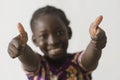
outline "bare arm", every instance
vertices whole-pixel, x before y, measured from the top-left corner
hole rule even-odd
[[[26,46],[22,54],[23,55],[18,56],[18,58],[21,62],[23,66],[24,69],[28,71],[36,71],[34,70],[38,69],[40,61],[39,60],[39,55],[33,52],[33,51],[27,44]]]
[[[25,70],[29,71],[33,71],[37,69],[39,65],[39,56],[33,52],[33,51],[27,44],[28,39],[27,34],[22,25],[23,24],[18,23],[18,30],[20,34],[14,38],[12,40],[9,44],[8,48],[8,52],[11,57],[14,58],[18,57],[18,58],[21,62]]]
[[[85,51],[81,58],[81,62],[83,66],[84,66],[86,70],[92,70],[96,68],[98,64],[99,58],[101,57],[102,49],[105,47],[107,38],[106,37],[105,32],[99,27],[98,26],[101,22],[103,17],[101,16],[99,16],[91,25],[89,30],[91,37],[92,38]]]

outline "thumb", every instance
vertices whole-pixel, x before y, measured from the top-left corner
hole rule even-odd
[[[101,15],[97,17],[93,23],[93,26],[91,26],[95,29],[97,29],[103,18],[103,16]]]
[[[20,34],[20,39],[23,46],[25,46],[28,40],[28,37],[26,31],[24,29],[23,25],[20,23],[18,23],[17,27]]]
[[[99,24],[100,24],[103,18],[103,16],[101,15],[99,16],[95,19],[95,20],[90,26],[89,31],[92,38],[97,38],[97,34],[99,34],[100,30]]]

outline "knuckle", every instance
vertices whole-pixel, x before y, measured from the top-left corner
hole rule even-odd
[[[10,52],[10,49],[8,49],[9,56],[12,58],[15,58],[15,52],[14,54],[11,50]]]

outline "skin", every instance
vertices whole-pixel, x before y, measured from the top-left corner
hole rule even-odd
[[[18,57],[18,58],[21,62],[22,63],[25,70],[29,71],[33,71],[37,69],[39,65],[39,56],[33,52],[33,51],[29,46],[28,44],[27,46],[28,36],[27,38],[27,33],[24,29],[21,23],[18,23],[17,28],[18,26],[19,35],[13,38],[10,42],[8,46],[8,52],[11,58],[15,58]]]
[[[49,16],[43,16],[38,19],[35,23],[36,26],[35,26],[33,34],[34,34],[33,37],[33,41],[41,50],[45,55],[45,56],[50,58],[51,59],[55,60],[64,58],[66,56],[67,52],[66,49],[67,51],[69,37],[68,36],[67,26],[65,26],[65,24],[60,20],[62,19],[58,19],[60,18],[56,16],[52,16],[48,15]]]
[[[35,45],[40,48],[40,50],[44,53],[45,57],[46,57],[52,61],[61,62],[65,62],[63,61],[67,58],[66,54],[67,54],[68,41],[71,36],[68,35],[69,31],[63,22],[60,18],[56,16],[51,16],[48,15],[41,17],[36,20],[35,22],[32,39]],[[34,53],[32,49],[27,44],[28,36],[27,38],[27,33],[24,29],[21,23],[18,23],[18,30],[20,34],[14,38],[12,40],[9,44],[8,48],[8,52],[11,57],[13,58],[18,57],[22,64],[23,64],[24,68],[25,69],[29,71],[33,71],[37,69],[38,68],[40,64],[38,55]],[[101,22],[103,17],[101,16],[99,16],[91,25],[89,31],[91,38],[91,40],[86,49],[84,54],[83,54],[80,62],[85,68],[87,70],[95,69],[97,66],[98,61],[101,55],[101,51],[103,47],[104,49],[106,42],[106,37],[105,33],[99,26],[99,25]]]
[[[66,55],[67,53],[68,41],[70,37],[68,33],[68,26],[64,26],[66,25],[61,20],[59,17],[51,15],[47,15],[43,16],[36,20],[35,23],[33,34],[32,38],[35,45],[40,48],[40,49],[44,54],[45,57],[50,65],[55,65],[53,66],[59,67],[63,64],[66,59],[67,61],[67,55]]]
[[[21,43],[24,47],[25,46],[28,40],[27,34],[23,27],[24,26],[20,23],[19,22],[17,28],[18,26],[18,32],[19,30]]]
[[[102,50],[106,45],[107,40],[105,32],[99,27],[99,25],[101,22],[103,18],[104,17],[100,15],[100,17],[99,15],[93,23],[92,21],[92,24],[90,26],[89,31],[91,39],[91,40],[86,49],[84,53],[81,58],[81,62],[85,69],[86,70],[88,71],[91,70],[95,69],[97,67],[99,59],[101,56]]]

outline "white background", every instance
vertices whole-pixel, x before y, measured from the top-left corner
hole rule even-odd
[[[33,44],[31,40],[31,32],[29,24],[31,17],[33,12],[40,7],[44,6],[48,4],[53,5],[64,10],[68,18],[71,22],[71,24],[70,25],[73,31],[73,35],[71,40],[70,41],[69,47],[68,51],[71,52],[80,51],[86,48],[90,40],[89,31],[88,33],[90,22],[94,21],[97,16],[102,15],[104,17],[102,22],[99,26],[104,29],[107,35],[108,40],[107,45],[103,50],[103,53],[98,66],[96,70],[93,73],[93,80],[120,80],[120,61],[120,31],[120,0],[0,0],[0,48],[0,79],[5,80],[27,80],[25,74],[22,69],[21,65],[17,58],[15,59],[10,58],[7,52],[7,48],[9,43],[13,37],[19,34],[16,26],[18,22],[21,22],[24,26],[25,30],[28,32],[29,38],[28,44],[34,49],[34,50],[39,51]]]

